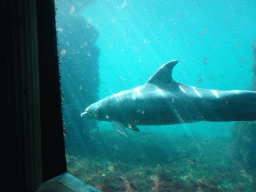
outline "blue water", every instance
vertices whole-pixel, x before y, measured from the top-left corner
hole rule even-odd
[[[142,85],[154,74],[157,69],[170,60],[179,60],[179,64],[174,68],[173,77],[176,81],[196,87],[209,89],[230,90],[234,89],[241,90],[246,90],[251,88],[253,75],[252,70],[253,58],[253,54],[252,44],[256,37],[256,0],[181,0],[177,1],[155,0],[143,0],[139,1],[131,0],[98,0],[97,2],[85,10],[82,14],[89,22],[95,26],[100,33],[96,43],[100,50],[99,64],[100,84],[98,95],[100,99],[123,90]],[[217,123],[202,122],[196,123],[179,125],[159,126],[139,126],[140,131],[165,132],[172,134],[200,134],[211,137],[220,136],[229,136],[233,122]],[[99,122],[100,129],[113,129],[110,123],[104,122]]]

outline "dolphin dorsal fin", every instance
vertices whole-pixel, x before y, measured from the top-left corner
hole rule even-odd
[[[158,85],[169,85],[175,83],[175,82],[172,77],[172,72],[174,67],[178,62],[176,59],[165,64],[159,68],[156,72],[147,82],[153,84],[157,86]]]

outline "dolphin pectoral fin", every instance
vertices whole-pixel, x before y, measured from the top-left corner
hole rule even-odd
[[[125,128],[124,124],[120,122],[116,121],[111,121],[112,125],[116,132],[126,137],[128,137],[128,135]]]
[[[140,131],[137,127],[136,125],[130,125],[129,123],[128,128],[130,129],[134,131],[140,132],[138,131]]]

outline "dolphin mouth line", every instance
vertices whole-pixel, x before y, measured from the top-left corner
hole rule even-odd
[[[87,109],[86,108],[85,112],[82,113],[81,116],[84,116],[88,118],[91,116],[92,116],[92,117],[96,115],[91,111],[90,111]]]
[[[88,111],[86,111],[80,115],[82,116],[80,117],[85,117],[89,119],[96,119],[94,118],[98,116],[97,115]]]
[[[81,113],[81,117],[85,117],[89,119],[95,119],[96,118],[97,120],[98,115],[98,111],[96,110],[95,112],[93,109],[93,111],[88,108],[84,111],[86,112]]]
[[[86,118],[88,114],[88,112],[86,111],[82,113],[81,112],[81,117],[85,116]]]

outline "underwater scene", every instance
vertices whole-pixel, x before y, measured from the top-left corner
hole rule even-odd
[[[63,128],[68,172],[105,192],[177,192],[219,192],[224,191],[237,192],[256,192],[256,29],[256,0],[83,0],[55,0],[56,24],[62,100]]]

